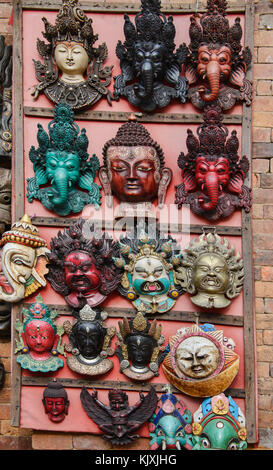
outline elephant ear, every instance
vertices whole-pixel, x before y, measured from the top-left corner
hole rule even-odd
[[[172,64],[168,69],[165,77],[168,82],[174,85],[178,83],[180,74],[180,72],[179,68],[177,64]]]
[[[229,181],[228,187],[227,188],[230,192],[240,194],[242,193],[242,188],[244,180],[244,177],[243,172],[238,170],[232,175]]]
[[[90,169],[87,169],[86,171],[81,174],[79,181],[79,187],[88,191],[89,197],[89,202],[90,204],[94,204],[95,208],[98,209],[101,203],[100,198],[101,200],[101,194],[100,192],[101,186],[97,185],[99,184],[94,183],[94,176]]]
[[[35,177],[36,183],[39,187],[40,186],[47,183],[48,181],[48,177],[47,179],[46,172],[44,166],[38,165],[36,165],[35,170]]]
[[[193,65],[188,65],[186,68],[185,73],[185,77],[188,81],[188,84],[191,85],[197,82],[197,75],[195,69]]]
[[[185,189],[188,192],[193,191],[196,187],[196,180],[194,175],[192,171],[187,169],[183,169],[185,170],[182,170],[182,176]]]
[[[246,72],[246,69],[244,65],[242,64],[241,64],[233,70],[230,76],[230,83],[238,87],[242,87],[243,86]]]

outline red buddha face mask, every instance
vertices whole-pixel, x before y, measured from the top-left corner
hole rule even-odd
[[[66,403],[64,398],[62,397],[45,397],[44,399],[44,403],[45,411],[48,415],[49,419],[53,422],[59,422],[63,421],[67,412],[68,405]]]

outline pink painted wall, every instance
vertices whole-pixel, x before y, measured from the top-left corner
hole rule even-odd
[[[23,386],[21,394],[21,427],[44,430],[100,433],[97,427],[87,416],[82,407],[79,396],[80,389],[67,389],[70,401],[69,414],[62,423],[53,424],[44,413],[42,402],[43,387],[35,387]],[[24,106],[32,106],[54,108],[43,94],[35,102],[30,93],[37,82],[32,59],[40,60],[36,47],[36,37],[42,39],[43,23],[41,19],[45,15],[49,21],[55,22],[56,12],[34,11],[24,11],[23,18],[23,78]],[[181,172],[177,165],[177,159],[181,151],[187,152],[185,140],[188,126],[195,132],[198,126],[183,124],[144,124],[154,139],[159,143],[165,154],[165,164],[173,170],[173,178],[167,194],[166,202],[167,206],[174,204],[175,194],[175,186],[181,182]],[[100,35],[95,47],[106,41],[109,53],[108,58],[104,65],[114,65],[112,77],[120,73],[119,63],[115,55],[115,48],[119,39],[123,42],[123,14],[92,14],[94,32]],[[77,121],[80,128],[86,128],[89,141],[89,154],[96,153],[102,164],[102,149],[105,142],[114,136],[122,123],[108,122]],[[46,131],[50,119],[24,117],[24,149],[25,193],[26,191],[26,178],[34,176],[32,165],[27,155],[32,144],[37,148],[37,123],[41,122]],[[244,388],[244,365],[243,328],[217,325],[217,313],[215,313],[215,325],[217,329],[223,329],[225,336],[232,337],[236,344],[235,352],[241,357],[239,373],[232,384],[232,388]],[[176,27],[176,36],[175,40],[177,47],[183,42],[189,43],[188,31],[189,23],[189,15],[174,15],[174,23]],[[92,109],[104,111],[138,111],[122,98],[110,107],[105,99],[101,99]],[[38,200],[30,204],[25,197],[25,212],[32,216],[52,217],[57,215],[44,208]],[[52,289],[49,283],[40,292],[46,304],[65,305],[64,299]],[[243,316],[243,298],[242,293],[225,309],[221,310],[221,314]],[[109,296],[102,306],[131,308],[131,303],[116,293]],[[203,311],[192,304],[188,294],[183,294],[177,301],[174,310],[187,311]],[[161,321],[158,314],[158,322],[162,322],[166,345],[170,336],[187,323]],[[119,370],[118,358],[113,357],[114,367],[112,371],[100,379],[105,380],[129,380]],[[161,112],[194,113],[197,112],[190,103],[183,105],[173,103]],[[97,219],[105,216],[104,194],[102,191],[102,203],[101,210],[97,211],[92,208],[86,208],[80,216]],[[229,218],[211,225],[241,226],[241,213],[237,211]],[[186,210],[183,214],[183,221],[188,223],[210,225],[207,221],[198,217]],[[198,408],[202,400],[180,394],[180,397],[193,412]],[[57,234],[59,228],[39,227],[40,235],[47,240],[49,246],[50,239]],[[65,366],[53,375],[60,378],[82,378]],[[164,213],[161,220],[165,222],[181,221],[181,212],[174,207],[171,217]],[[191,237],[184,234],[172,234],[182,248],[186,247]],[[240,237],[227,237],[237,250],[242,251],[241,241]],[[161,368],[159,376],[153,379],[149,383],[168,383]],[[138,392],[128,392],[130,405],[138,399]],[[99,390],[99,398],[106,403],[108,391]],[[239,140],[241,136],[240,126],[228,126],[229,135],[233,129],[237,129]],[[241,105],[237,105],[231,112],[240,115],[242,111]],[[143,436],[148,436],[147,423],[139,433]],[[118,319],[108,319],[107,325],[117,325]],[[235,399],[239,406],[244,410],[244,400]],[[56,322],[61,323],[69,317],[61,316]],[[23,371],[23,375],[36,375],[27,371]],[[236,15],[229,15],[230,22],[232,22]],[[34,300],[35,295],[27,299],[29,303]],[[113,90],[113,78],[109,89]],[[117,341],[114,337],[112,347]],[[92,389],[92,380],[90,380],[90,389]],[[64,341],[69,341],[64,335]],[[135,15],[131,15],[132,21]],[[115,237],[120,235],[115,233]]]

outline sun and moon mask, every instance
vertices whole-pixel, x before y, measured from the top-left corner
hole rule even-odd
[[[234,341],[230,338],[225,337],[223,330],[217,330],[213,325],[209,324],[199,325],[196,324],[191,327],[186,327],[179,329],[175,335],[169,338],[169,347],[170,351],[164,360],[162,366],[164,372],[170,383],[187,395],[198,397],[210,396],[225,391],[230,385],[238,373],[240,360],[238,354],[234,352],[235,346]]]

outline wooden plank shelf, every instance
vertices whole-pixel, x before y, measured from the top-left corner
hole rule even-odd
[[[160,123],[177,124],[181,123],[198,124],[203,122],[202,114],[188,113],[155,113],[151,114],[139,112],[134,113],[139,122],[152,123]],[[84,112],[75,113],[77,120],[98,121],[127,122],[129,117],[133,112],[109,111],[95,111],[89,110]],[[24,106],[24,115],[30,117],[49,118],[53,118],[53,109],[49,108],[34,107]],[[242,122],[242,116],[235,114],[223,115],[223,124],[234,124],[240,125]]]
[[[91,389],[107,389],[105,390],[114,389],[118,385],[122,390],[127,391],[149,391],[152,384],[156,391],[156,392],[163,393],[167,384],[167,383],[152,383],[143,382],[145,383],[119,381],[119,382],[103,380],[94,381],[89,380],[79,379],[62,378],[57,380],[65,387],[68,388],[78,388],[85,387]],[[50,377],[36,377],[22,376],[22,386],[33,386],[46,387],[48,383],[51,379]],[[225,393],[235,398],[245,398],[245,391],[242,389],[228,388]],[[182,394],[183,393],[170,384],[169,383],[171,390],[172,393]]]
[[[237,326],[242,327],[244,324],[244,316],[232,315],[209,312],[211,311],[205,312],[181,311],[171,310],[171,311],[156,316],[158,321],[164,320],[168,321],[189,322],[196,322],[197,318],[199,323],[212,323],[216,325]],[[124,318],[122,317],[133,318],[136,314],[136,310],[128,308],[123,308],[103,307],[101,308],[106,311],[109,318]],[[72,316],[72,311],[70,307],[65,305],[52,304],[48,304],[48,306],[51,310],[55,310],[61,316]],[[154,319],[156,315],[145,315],[150,320]],[[25,308],[29,307],[30,303],[26,303],[22,304]]]
[[[174,233],[186,233],[203,234],[203,228],[211,228],[212,226],[204,224],[205,225],[193,224],[190,225],[186,224],[172,224],[162,223],[159,230]],[[71,218],[49,217],[41,217],[35,216],[31,218],[32,223],[37,226],[64,227],[68,227],[72,224],[78,220],[78,218]],[[233,236],[241,236],[242,231],[240,226],[229,226],[219,225],[215,227],[216,233],[220,235]],[[110,230],[114,229],[115,225],[115,221],[106,220],[92,219],[92,222],[96,226],[101,227],[102,230]],[[84,219],[87,221],[91,220],[91,219]]]
[[[81,7],[85,13],[93,12],[112,13],[138,13],[140,10],[140,2],[125,3],[121,2],[94,1],[87,2],[86,0],[82,0],[81,3]],[[161,11],[165,13],[177,14],[182,13],[186,14],[198,12],[206,12],[206,3],[200,3],[197,8],[195,3],[174,3],[170,4],[163,1]],[[22,9],[39,10],[59,10],[62,1],[38,0],[22,0]],[[245,13],[245,3],[235,3],[228,6],[227,11],[229,13]]]

